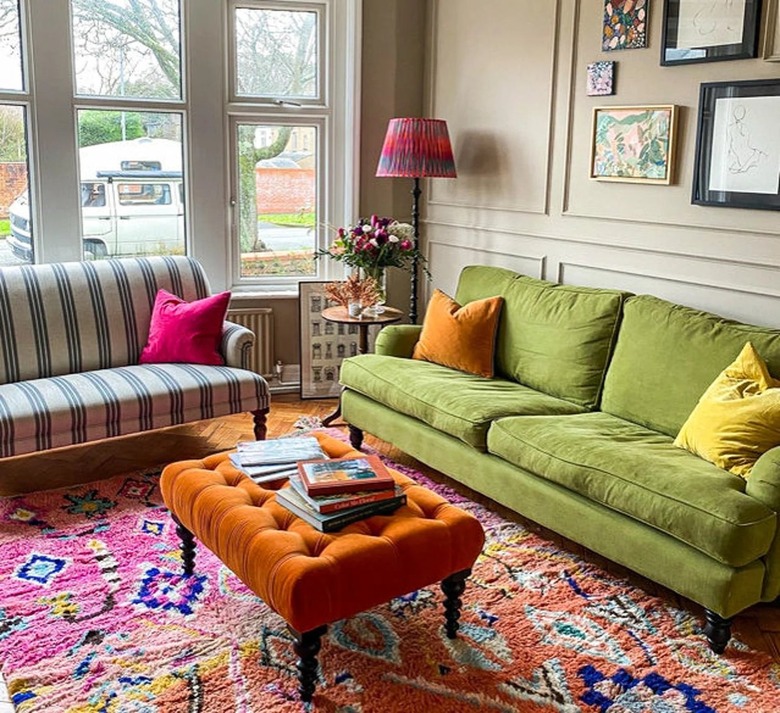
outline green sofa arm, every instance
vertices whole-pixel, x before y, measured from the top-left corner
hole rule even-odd
[[[422,327],[421,325],[390,325],[381,330],[377,336],[374,350],[376,354],[406,358],[411,358],[416,342],[417,344]]]
[[[776,512],[780,511],[780,447],[775,447],[762,455],[756,463],[747,479],[746,493],[750,496],[764,504]]]

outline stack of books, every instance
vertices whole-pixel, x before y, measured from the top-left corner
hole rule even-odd
[[[285,479],[298,472],[297,465],[299,461],[324,458],[325,455],[315,437],[296,437],[290,438],[240,442],[237,445],[237,452],[230,455],[231,462],[240,470],[259,483]]]
[[[406,502],[406,496],[377,456],[363,456],[334,459],[316,459],[299,462],[296,475],[290,475],[290,487],[277,491],[276,498],[278,503],[322,532],[332,532],[354,522],[373,515],[390,513]]]

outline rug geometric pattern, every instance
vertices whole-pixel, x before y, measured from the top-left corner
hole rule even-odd
[[[769,657],[733,640],[723,657],[711,654],[699,632],[700,618],[676,608],[414,471],[389,463],[476,515],[486,530],[487,542],[466,589],[460,635],[453,642],[444,635],[439,587],[422,589],[332,626],[323,641],[320,676],[312,710],[346,713],[488,711],[650,713],[766,712],[779,710],[780,670]],[[100,713],[281,712],[307,710],[296,698],[295,658],[285,624],[209,552],[198,547],[195,576],[183,577],[176,533],[159,496],[157,472],[144,472],[75,487],[0,500],[0,663],[17,711]]]

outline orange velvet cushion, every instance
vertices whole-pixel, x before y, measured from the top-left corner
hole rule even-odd
[[[420,337],[412,357],[489,378],[494,375],[494,355],[496,336],[503,298],[499,296],[473,301],[462,307],[451,298],[439,290],[435,290],[428,307]]]

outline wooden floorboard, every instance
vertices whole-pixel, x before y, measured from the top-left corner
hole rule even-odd
[[[195,458],[234,447],[236,442],[253,438],[252,421],[248,413],[153,432],[8,459],[0,460],[0,496],[67,486],[99,479],[144,468],[162,465],[175,460]],[[515,513],[416,461],[396,448],[367,435],[366,442],[400,463],[416,468],[437,482],[446,483],[460,492],[496,511],[506,518],[520,523],[615,574],[625,577],[655,595],[661,596],[675,605],[684,607],[701,617],[701,608],[676,594],[619,566],[560,536],[524,519]],[[747,645],[769,654],[780,664],[780,606],[764,604],[753,607],[735,619],[733,628],[737,637]],[[333,410],[334,400],[302,400],[288,395],[275,397],[268,421],[268,436],[275,437],[291,432],[301,416],[324,417]]]

